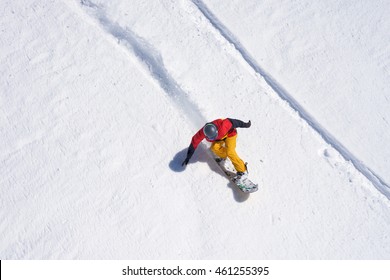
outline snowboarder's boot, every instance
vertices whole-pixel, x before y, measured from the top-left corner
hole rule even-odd
[[[221,162],[226,160],[226,158],[222,158],[216,157],[215,160],[217,163],[223,163]]]

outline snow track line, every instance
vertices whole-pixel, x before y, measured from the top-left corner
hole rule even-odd
[[[88,14],[96,19],[105,32],[117,39],[119,44],[125,47],[125,49],[135,55],[139,61],[150,74],[159,84],[176,107],[192,122],[195,127],[201,127],[206,122],[197,105],[191,102],[186,93],[177,83],[164,66],[164,64],[160,54],[150,44],[130,30],[122,27],[118,24],[110,20],[106,15],[104,7],[98,5],[88,0],[81,0],[80,2],[82,7],[86,9]]]
[[[390,200],[390,187],[380,176],[376,174],[367,166],[356,157],[340,142],[318,122],[300,105],[298,101],[293,98],[276,80],[261,67],[240,42],[218,18],[214,15],[202,0],[192,0],[193,3],[210,23],[220,34],[225,40],[233,46],[244,61],[258,74],[263,78],[266,82],[278,95],[283,101],[287,102],[292,109],[297,112],[300,117],[315,131],[319,134],[324,141],[338,151],[343,158],[347,161],[350,161],[359,172],[363,175],[384,195]]]

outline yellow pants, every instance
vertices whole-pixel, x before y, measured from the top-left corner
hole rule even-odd
[[[229,158],[238,172],[245,172],[246,168],[245,164],[242,159],[238,156],[235,149],[236,149],[236,143],[237,135],[236,135],[232,137],[228,137],[224,140],[212,142],[211,149],[214,154],[221,158]]]

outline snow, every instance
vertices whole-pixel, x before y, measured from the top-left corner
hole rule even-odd
[[[220,0],[144,1],[105,0],[29,1],[1,1],[0,72],[0,139],[2,146],[0,157],[0,258],[5,259],[390,259],[390,218],[389,159],[390,121],[389,105],[390,39],[387,35],[390,7],[385,1],[255,1],[232,1],[228,5]],[[199,147],[185,170],[181,165],[192,136],[207,120],[229,117],[253,121],[250,129],[239,129],[237,151],[249,165],[249,177],[260,185],[259,191],[250,195],[242,193],[226,179],[213,161],[205,143]]]

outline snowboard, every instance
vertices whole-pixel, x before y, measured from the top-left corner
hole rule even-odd
[[[234,177],[235,177],[237,172],[234,167],[230,160],[228,159],[220,161],[220,159],[215,159],[218,165],[232,183],[238,187],[241,191],[245,193],[249,193],[256,192],[258,189],[258,184],[253,183],[250,179],[246,178],[240,183],[236,181]]]

